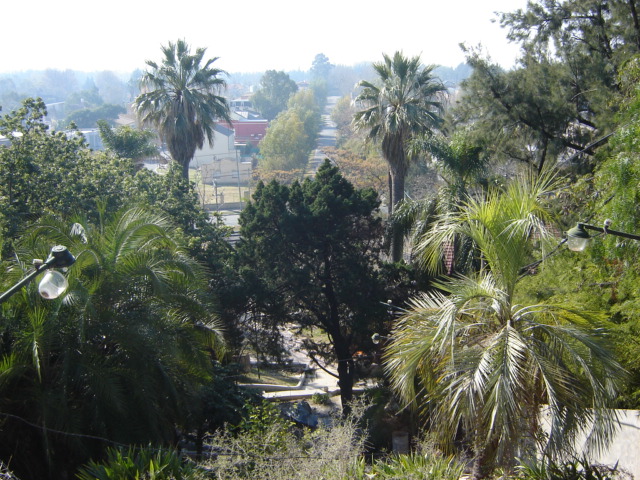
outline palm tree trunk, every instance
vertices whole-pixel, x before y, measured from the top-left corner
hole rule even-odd
[[[497,445],[497,439],[488,442],[484,441],[480,438],[476,438],[474,449],[474,457],[473,459],[471,476],[472,480],[481,480],[487,478],[493,470],[493,465],[492,456],[494,455]]]
[[[405,181],[405,170],[403,166],[398,167],[400,168],[391,169],[392,193],[392,203],[390,203],[389,213],[391,214],[395,211],[398,203],[404,199]],[[403,258],[404,236],[402,231],[397,225],[393,225],[391,235],[391,243],[390,248],[391,258],[394,263],[402,260]]]
[[[189,166],[190,162],[188,161],[184,162],[180,162],[182,169],[182,175],[184,179],[188,181],[189,179]]]

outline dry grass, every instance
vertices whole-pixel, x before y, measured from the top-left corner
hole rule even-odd
[[[245,373],[238,378],[238,383],[256,383],[294,386],[299,382],[301,373],[288,368],[272,367],[258,367],[252,364],[250,371]]]

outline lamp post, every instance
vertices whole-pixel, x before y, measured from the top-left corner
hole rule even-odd
[[[606,234],[636,240],[640,240],[640,235],[637,235],[610,229],[611,221],[607,219],[602,227],[579,222],[577,225],[566,232],[567,245],[570,250],[579,252],[585,249],[591,237],[586,230],[590,230]]]
[[[65,268],[70,266],[75,262],[75,258],[65,246],[58,245],[53,247],[46,261],[38,260],[33,260],[34,270],[18,282],[8,290],[0,295],[0,303],[2,303],[34,279],[41,273],[47,271],[39,285],[39,292],[42,297],[48,299],[54,299],[64,292],[68,285],[65,277],[59,272],[49,269],[60,268]]]

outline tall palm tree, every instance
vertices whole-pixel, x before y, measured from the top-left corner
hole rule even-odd
[[[40,299],[34,288],[25,290],[2,305],[4,343],[0,349],[0,411],[16,416],[2,426],[0,444],[22,470],[46,467],[33,459],[40,459],[53,471],[63,471],[95,454],[103,444],[94,442],[98,437],[114,442],[137,444],[174,442],[176,426],[187,424],[196,390],[211,377],[211,352],[219,346],[221,335],[206,296],[206,282],[201,267],[185,253],[179,232],[163,217],[139,208],[133,208],[119,212],[98,225],[76,224],[72,235],[69,222],[51,218],[43,219],[25,235],[18,257],[33,258],[53,244],[65,244],[76,257],[76,263],[68,270],[69,288],[63,298],[52,302]],[[40,470],[29,478],[45,478]],[[40,427],[25,429],[25,421]]]
[[[416,136],[430,132],[442,123],[443,99],[446,88],[442,82],[432,74],[435,66],[422,67],[419,56],[408,58],[400,52],[396,52],[393,57],[383,54],[383,62],[372,64],[379,78],[377,84],[367,81],[361,81],[358,85],[363,89],[355,101],[363,108],[354,115],[354,126],[359,130],[366,130],[370,139],[380,141],[382,154],[389,166],[390,184],[389,213],[393,213],[395,206],[404,198],[405,178],[411,157],[408,153],[409,141]],[[399,261],[402,257],[403,245],[402,233],[395,228],[392,237],[391,257],[393,261]]]
[[[518,284],[522,267],[530,261],[532,239],[546,238],[549,219],[542,207],[541,198],[554,187],[551,177],[544,174],[540,179],[515,182],[502,192],[492,191],[480,200],[468,200],[459,211],[440,216],[418,245],[426,266],[433,270],[441,263],[442,246],[459,234],[471,239],[483,266],[478,272],[445,280],[437,285],[439,291],[423,294],[414,299],[398,321],[385,354],[385,367],[393,386],[406,401],[423,406],[432,428],[445,444],[451,445],[460,429],[465,431],[474,455],[474,478],[483,478],[496,466],[509,466],[515,458],[534,454],[537,441],[551,457],[571,449],[578,434],[588,432],[589,446],[601,448],[610,438],[616,425],[614,412],[608,409],[624,371],[606,348],[605,322],[596,314],[566,305],[518,305]],[[542,418],[546,413],[549,423],[548,435],[543,435]]]
[[[212,66],[218,57],[203,61],[206,48],[199,48],[192,54],[189,45],[183,40],[179,40],[175,43],[169,42],[167,46],[161,46],[164,57],[161,64],[148,60],[147,65],[152,69],[144,74],[141,80],[142,93],[134,100],[134,107],[143,124],[154,125],[166,143],[174,161],[181,165],[184,177],[188,178],[189,165],[197,149],[203,147],[205,138],[211,146],[214,141],[214,128],[218,118],[231,123],[227,101],[220,93],[226,86],[226,81],[220,77],[227,73]]]

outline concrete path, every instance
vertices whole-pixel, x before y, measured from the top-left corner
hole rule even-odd
[[[299,383],[295,386],[289,386],[265,384],[245,384],[241,386],[261,391],[265,399],[282,402],[309,399],[317,394],[329,395],[331,404],[336,407],[341,407],[340,396],[340,390],[337,385],[337,377],[328,372],[332,372],[337,376],[337,369],[335,364],[329,365],[325,367],[327,371],[321,370],[311,359],[303,347],[302,342],[290,328],[285,328],[282,332],[284,339],[284,346],[291,358],[293,364],[302,366],[304,371],[301,375]]]

